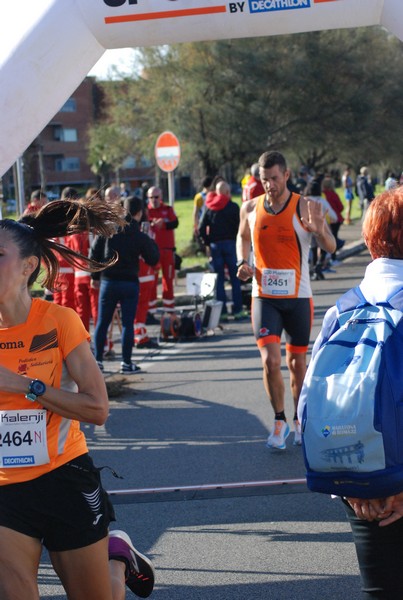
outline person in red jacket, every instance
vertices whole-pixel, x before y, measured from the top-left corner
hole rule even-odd
[[[91,277],[89,272],[74,265],[74,284],[75,306],[76,310],[88,332],[90,329],[90,322],[92,318],[93,326],[97,324],[98,306],[99,290],[91,286]],[[69,247],[78,253],[88,257],[93,237],[90,233],[86,231],[69,236]],[[90,201],[97,200],[103,201],[101,192],[96,188],[89,188],[86,193],[85,199]]]
[[[250,171],[251,175],[247,181],[242,191],[242,202],[248,201],[265,193],[263,186],[260,180],[259,169],[258,163],[254,163],[251,167]]]
[[[35,213],[47,203],[48,199],[46,193],[41,190],[36,190],[31,193],[29,204],[26,207],[23,213],[23,217],[24,215]]]
[[[99,290],[91,287],[91,276],[87,271],[76,266],[74,268],[74,282],[75,308],[85,327],[89,332],[91,317],[95,326],[97,318]],[[69,243],[69,247],[76,252],[88,257],[91,244],[89,232],[82,232],[70,236]]]
[[[155,241],[159,249],[160,255],[159,265],[155,272],[155,280],[153,293],[150,301],[149,312],[155,315],[157,304],[157,290],[159,269],[162,269],[162,295],[163,307],[166,312],[173,312],[175,308],[174,303],[175,253],[175,242],[174,229],[178,227],[178,219],[172,207],[163,203],[162,192],[160,188],[153,186],[147,191],[148,205],[148,212],[151,230],[154,235]]]
[[[55,253],[59,263],[59,269],[58,276],[55,282],[55,288],[53,292],[53,301],[59,305],[76,309],[76,305],[74,289],[74,283],[75,279],[74,272],[74,268],[59,253]],[[61,200],[79,200],[79,195],[75,188],[69,187],[65,187],[62,191],[61,196]],[[70,241],[69,237],[61,237],[55,238],[55,242],[64,245],[69,246]]]
[[[225,287],[225,267],[227,267],[232,289],[232,315],[236,321],[244,318],[241,285],[237,275],[236,239],[240,221],[240,213],[239,206],[231,200],[230,187],[224,180],[219,180],[216,185],[215,190],[208,192],[206,202],[206,209],[199,226],[199,234],[210,249],[213,269],[217,275],[216,298],[223,303],[221,321],[228,321],[227,306],[227,297]]]

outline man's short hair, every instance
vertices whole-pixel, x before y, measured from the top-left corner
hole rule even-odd
[[[32,200],[39,200],[43,198],[46,198],[47,200],[47,196],[45,192],[41,190],[36,190],[32,192],[30,198]]]
[[[278,165],[281,171],[284,172],[287,170],[287,165],[286,161],[284,157],[280,152],[274,151],[269,151],[262,154],[259,159],[258,163],[260,168],[267,169],[271,168]]]
[[[211,176],[207,176],[203,178],[202,183],[202,187],[204,188],[208,188],[211,186],[213,179]]]
[[[80,196],[78,192],[75,188],[68,186],[63,189],[61,195],[61,199],[64,200],[68,199],[71,200],[76,200],[80,198]]]
[[[255,178],[259,179],[260,178],[259,171],[259,163],[254,163],[251,167],[250,171],[252,176]]]
[[[128,213],[133,216],[137,214],[138,212],[143,211],[144,207],[143,200],[140,198],[136,196],[132,195],[125,198],[123,202],[123,206],[124,208],[127,212]]]

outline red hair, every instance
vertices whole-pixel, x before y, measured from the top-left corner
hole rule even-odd
[[[380,258],[388,258],[403,259],[403,186],[398,187],[384,192],[377,196],[369,205],[364,221],[362,231],[364,239],[373,259]]]

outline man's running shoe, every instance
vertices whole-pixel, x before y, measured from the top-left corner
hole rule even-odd
[[[129,537],[124,531],[118,530],[109,531],[109,546],[108,551],[109,555],[109,559],[118,560],[126,564],[125,577],[127,586],[133,593],[142,598],[147,598],[153,591],[155,576],[154,568],[150,560],[135,549]]]
[[[127,364],[129,363],[121,362],[120,369],[120,373],[123,374],[133,374],[141,372],[141,368],[137,365],[133,363]]]
[[[270,448],[283,450],[286,449],[286,440],[290,432],[289,426],[286,421],[280,420],[274,420],[274,428],[268,437],[266,446]]]
[[[293,445],[297,446],[301,446],[302,444],[301,425],[299,421],[300,420],[295,419],[294,422],[294,436]]]

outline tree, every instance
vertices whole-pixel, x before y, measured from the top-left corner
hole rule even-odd
[[[228,176],[240,175],[263,151],[274,148],[283,151],[294,164],[303,163],[317,170],[326,169],[337,162],[347,162],[356,166],[364,162],[368,164],[398,159],[403,126],[400,117],[403,107],[401,84],[403,74],[402,43],[377,27],[352,30],[336,30],[284,36],[186,44],[142,49],[138,52],[141,69],[119,84],[106,84],[105,92],[108,98],[107,120],[116,128],[117,136],[114,140],[122,150],[151,158],[158,133],[171,128],[180,138],[182,150],[181,169],[200,174],[223,172]],[[129,137],[131,141],[130,151],[126,141]]]

